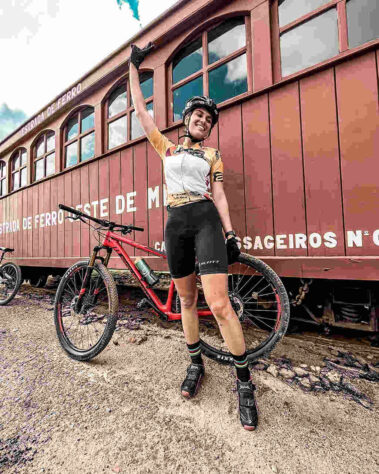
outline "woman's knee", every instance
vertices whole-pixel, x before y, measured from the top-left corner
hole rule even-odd
[[[217,320],[225,320],[230,319],[234,316],[232,308],[229,299],[221,298],[218,299],[210,302],[209,305],[210,310]]]
[[[188,294],[180,295],[179,296],[181,304],[181,307],[184,308],[188,309],[192,308],[196,305],[197,301],[197,292]]]

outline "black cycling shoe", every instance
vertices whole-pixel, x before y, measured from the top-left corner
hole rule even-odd
[[[257,407],[255,399],[254,392],[256,388],[250,379],[248,382],[243,382],[237,379],[237,390],[239,401],[239,411],[241,423],[244,429],[249,430],[253,430],[257,427],[258,423],[258,414]]]
[[[197,364],[191,363],[187,369],[187,375],[181,386],[181,394],[186,398],[191,398],[195,396],[200,386],[202,379],[204,375],[204,368],[203,364]]]

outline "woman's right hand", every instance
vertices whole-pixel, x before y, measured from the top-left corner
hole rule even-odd
[[[131,49],[130,62],[138,69],[140,65],[148,54],[153,50],[155,46],[152,42],[149,42],[144,48],[140,48],[134,44],[131,44]]]

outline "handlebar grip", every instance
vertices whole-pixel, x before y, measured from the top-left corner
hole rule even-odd
[[[132,228],[134,230],[140,231],[144,231],[144,228],[132,226],[129,227]]]
[[[58,205],[59,209],[65,210],[65,211],[73,213],[79,215],[81,214],[81,212],[75,209],[62,204],[60,204]]]

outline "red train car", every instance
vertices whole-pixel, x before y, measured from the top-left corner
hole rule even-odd
[[[379,136],[378,132],[379,6],[375,0],[320,0],[309,2],[254,0],[181,0],[65,91],[0,143],[0,245],[15,248],[14,259],[22,266],[25,278],[59,273],[80,258],[87,257],[96,240],[88,227],[81,223],[65,220],[58,203],[76,207],[90,214],[143,227],[147,230],[138,236],[144,244],[164,250],[165,192],[160,160],[143,135],[136,120],[129,90],[127,62],[132,42],[142,45],[152,40],[157,47],[141,66],[141,81],[147,105],[160,129],[174,142],[178,142],[182,131],[180,116],[185,100],[195,94],[211,95],[219,104],[220,120],[207,145],[220,148],[225,166],[225,185],[234,226],[244,251],[261,257],[283,277],[295,305],[302,304],[311,318],[317,322],[378,331],[379,299],[377,284],[379,277]],[[110,262],[117,269],[117,258]],[[156,268],[154,258],[148,261]]]

